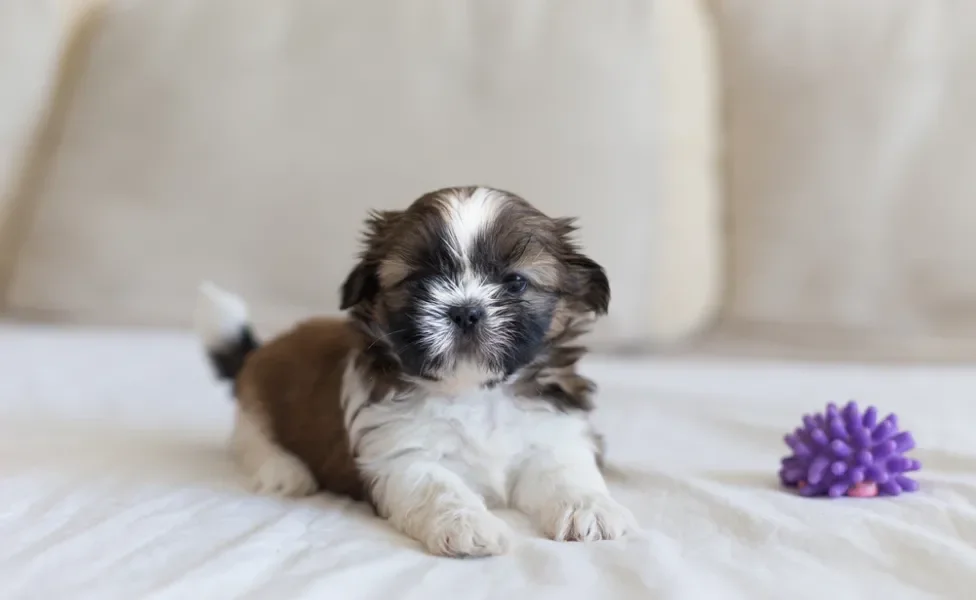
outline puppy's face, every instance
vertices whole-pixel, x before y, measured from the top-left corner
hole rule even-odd
[[[352,308],[353,317],[365,325],[377,343],[389,349],[407,376],[432,381],[463,380],[481,385],[505,380],[545,351],[550,339],[578,319],[606,313],[610,297],[609,283],[602,267],[580,253],[571,239],[574,228],[570,220],[549,218],[515,195],[489,188],[451,188],[428,193],[403,211],[375,213],[367,223],[365,251],[342,287],[342,309]]]

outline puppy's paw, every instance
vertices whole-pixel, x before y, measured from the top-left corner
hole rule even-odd
[[[636,521],[630,511],[607,495],[597,494],[586,494],[558,500],[543,513],[541,525],[545,534],[552,539],[558,541],[593,541],[617,539],[636,528]]]
[[[510,547],[511,531],[506,523],[486,509],[477,510],[466,509],[439,516],[425,536],[424,542],[429,551],[437,555],[460,558],[465,557],[481,557],[501,555],[507,552]]]
[[[261,494],[289,497],[301,497],[310,495],[317,491],[317,483],[308,468],[297,458],[288,454],[281,453],[268,456],[257,470],[252,479],[251,484],[254,491]]]

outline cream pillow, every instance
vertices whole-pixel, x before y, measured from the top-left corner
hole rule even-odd
[[[706,322],[714,306],[719,277],[710,58],[700,13],[690,3],[571,0],[553,4],[504,1],[323,2],[319,0],[146,0],[121,3],[108,12],[93,46],[88,69],[66,118],[65,134],[38,196],[38,216],[22,250],[7,300],[8,312],[23,317],[100,324],[187,325],[197,282],[208,277],[248,298],[258,322],[276,328],[309,314],[336,312],[338,286],[352,265],[361,220],[369,208],[401,207],[426,190],[447,185],[477,183],[512,189],[553,215],[578,215],[587,252],[608,269],[614,290],[610,314],[595,340],[611,347],[642,346],[682,338]]]
[[[29,207],[22,206],[21,198],[30,192],[30,157],[38,151],[43,138],[43,127],[56,90],[62,49],[70,43],[76,7],[61,0],[4,0],[0,5],[0,289],[10,270],[21,238],[20,233],[30,215]]]
[[[919,2],[915,0],[827,0],[816,2],[784,2],[780,0],[713,1],[722,60],[728,182],[729,248],[729,293],[723,328],[727,339],[834,357],[897,358],[975,358],[976,354],[976,87],[976,4],[965,2]]]

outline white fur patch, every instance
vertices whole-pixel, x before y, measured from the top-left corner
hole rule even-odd
[[[433,388],[437,393],[384,403],[366,404],[365,397],[371,388],[367,378],[352,368],[345,373],[344,404],[359,468],[372,484],[372,496],[380,513],[402,532],[424,543],[430,552],[450,556],[499,554],[508,548],[511,535],[506,526],[489,512],[489,506],[514,506],[529,515],[553,539],[611,539],[624,533],[632,522],[629,512],[612,500],[595,461],[593,444],[586,415],[560,412],[544,402],[515,397],[504,384],[490,390],[475,389],[455,390]]]
[[[555,503],[544,505],[538,518],[544,533],[550,538],[557,541],[595,541],[616,539],[635,527],[634,517],[630,511],[605,494],[583,494],[576,495],[567,494]]]
[[[282,448],[266,434],[266,429],[257,418],[238,409],[231,439],[231,454],[250,481],[252,489],[259,493],[295,497],[307,496],[315,492],[318,486],[312,474],[302,461]]]
[[[466,196],[456,194],[444,197],[445,220],[452,239],[452,247],[460,259],[466,263],[470,252],[476,238],[496,217],[501,196],[497,191],[479,187]]]
[[[247,323],[249,318],[246,303],[238,296],[220,288],[211,282],[204,282],[199,286],[197,303],[194,310],[193,317],[194,328],[203,341],[207,348],[213,348],[235,338]]]
[[[463,394],[499,377],[499,373],[491,372],[480,366],[476,361],[468,360],[460,360],[455,365],[449,376],[436,381],[425,381],[421,383],[431,393],[451,397]]]

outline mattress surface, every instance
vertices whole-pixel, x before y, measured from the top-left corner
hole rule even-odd
[[[976,585],[976,401],[976,369],[668,361],[590,359],[584,368],[601,385],[597,421],[609,440],[610,482],[616,496],[634,511],[645,531],[620,541],[588,544],[555,543],[541,538],[519,515],[501,513],[520,534],[510,555],[477,561],[433,558],[357,504],[323,496],[291,501],[247,493],[225,450],[233,409],[227,391],[212,381],[194,338],[182,333],[42,329],[7,326],[0,329],[0,598],[75,599],[247,598],[251,599],[358,598],[649,599],[970,598]],[[781,437],[798,424],[802,414],[851,398],[897,413],[920,445],[911,455],[923,461],[919,493],[892,499],[805,500],[777,488],[776,471],[785,447]]]

